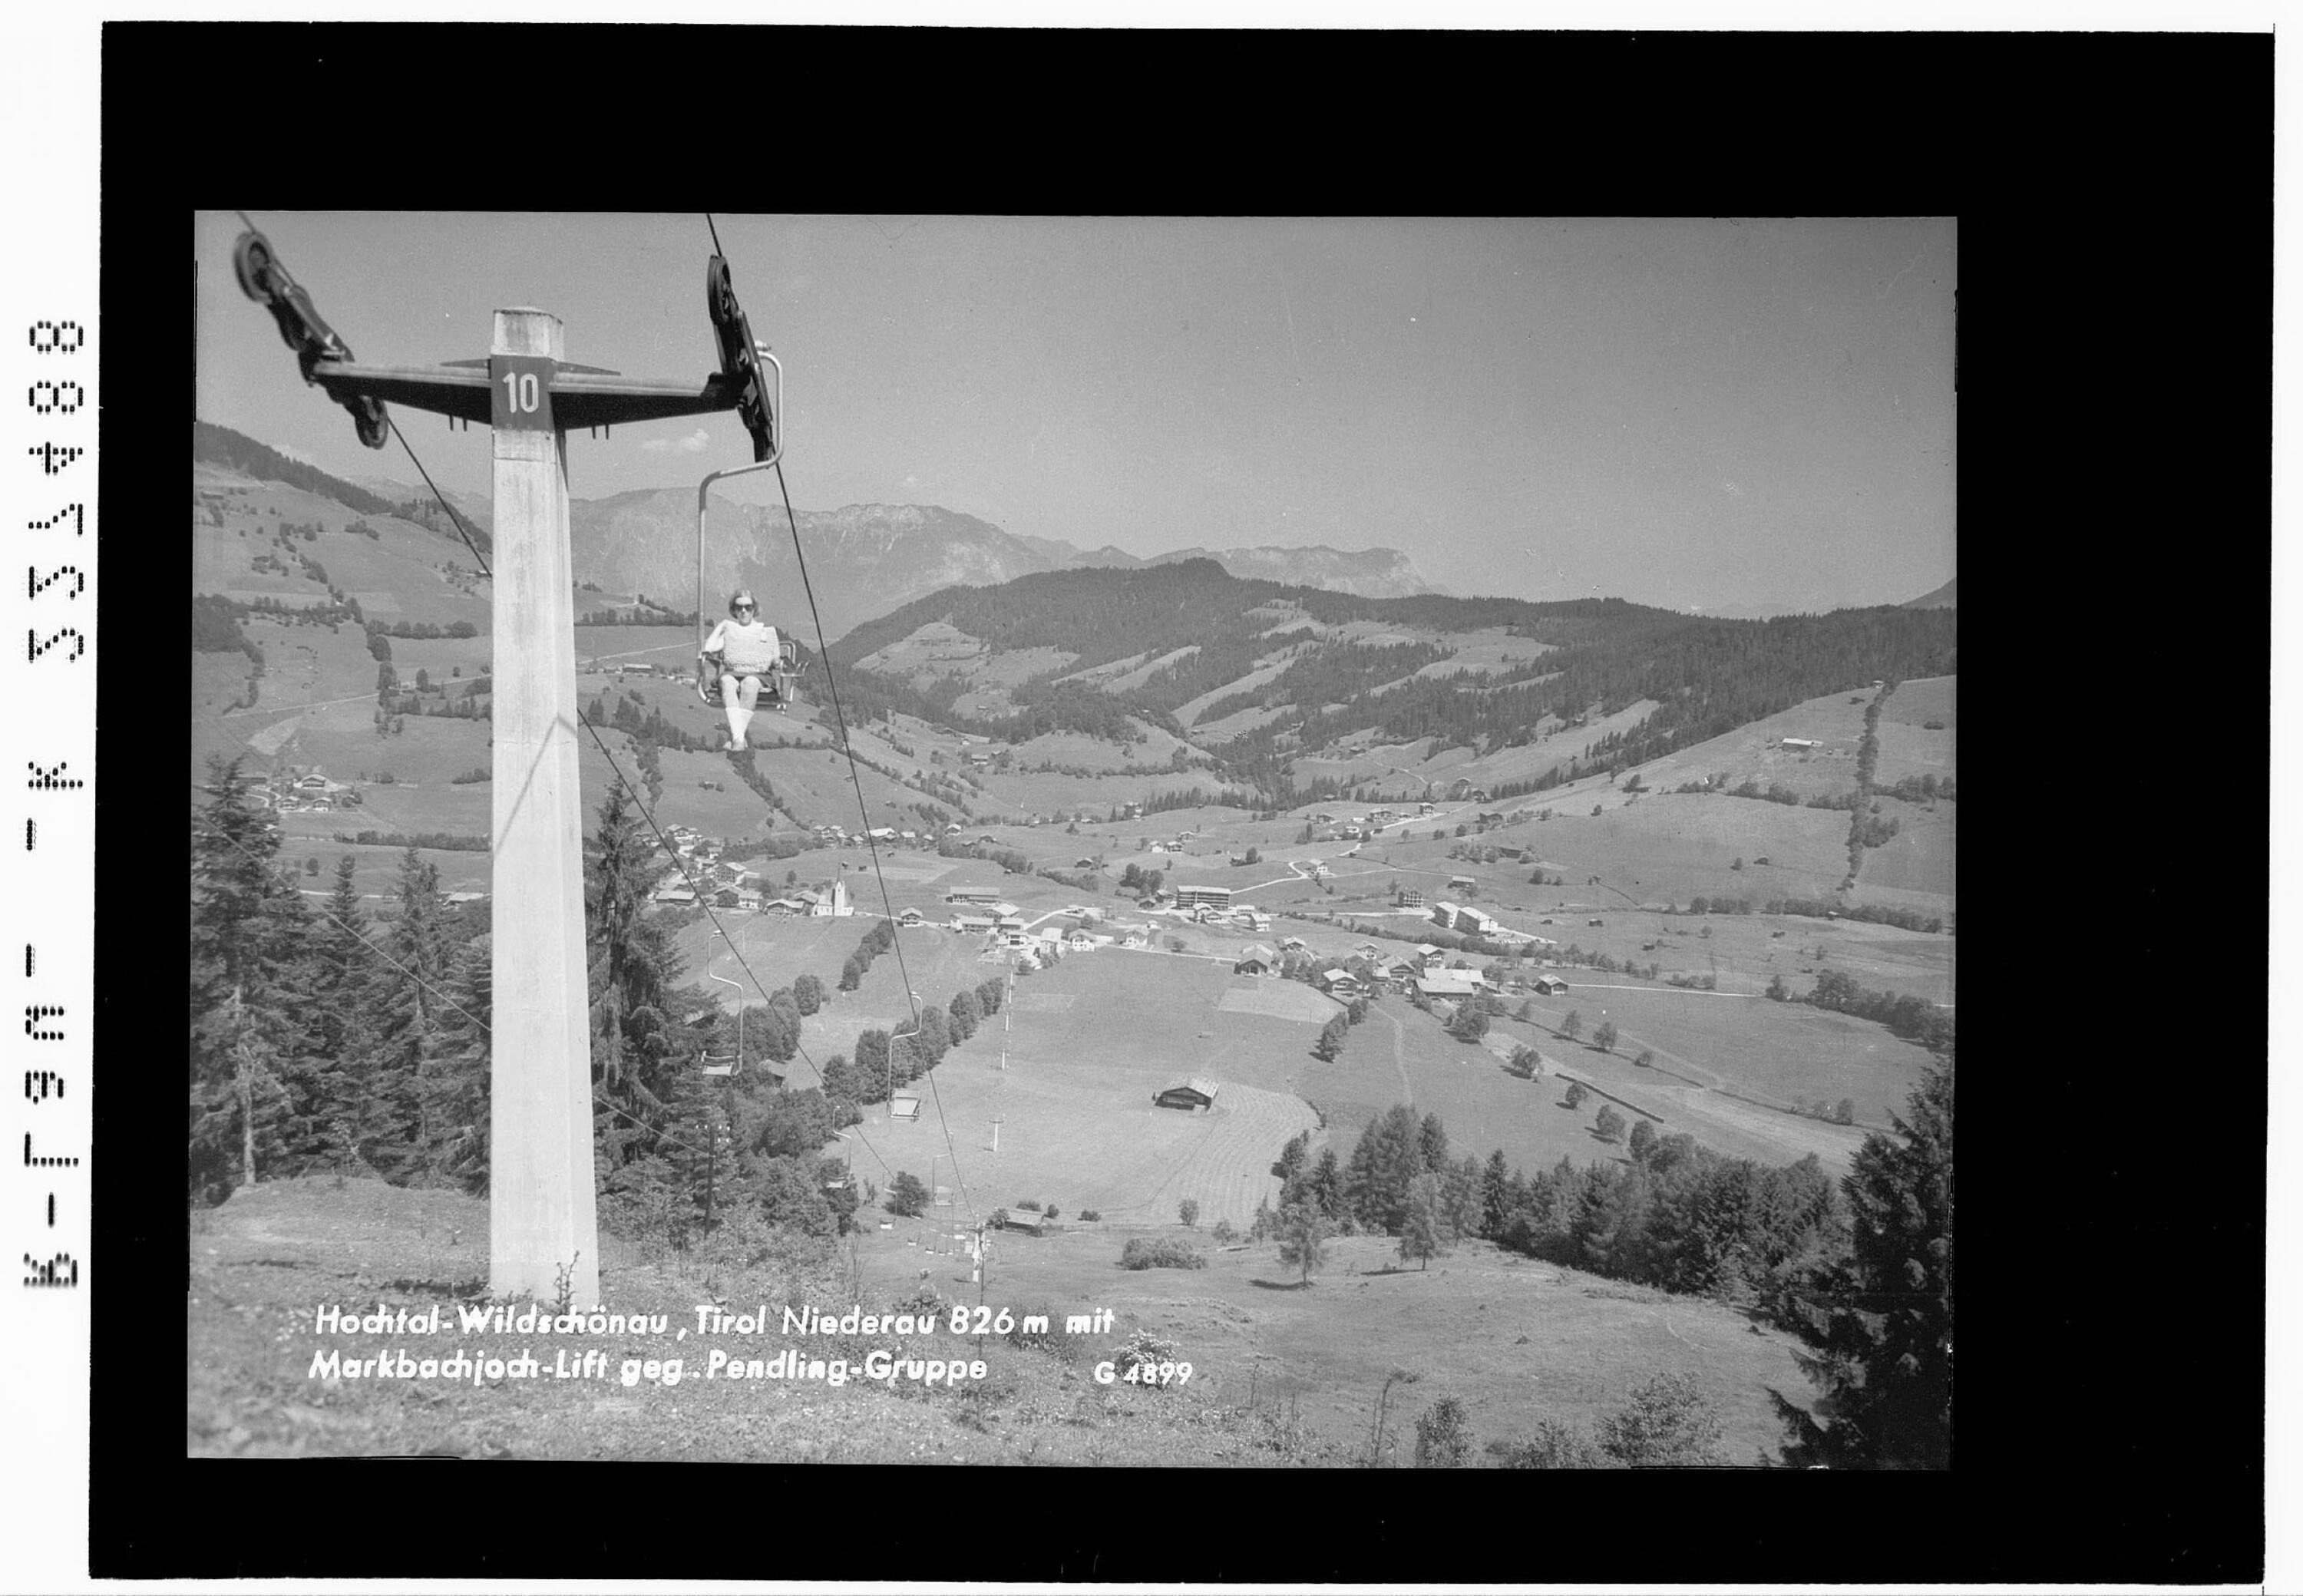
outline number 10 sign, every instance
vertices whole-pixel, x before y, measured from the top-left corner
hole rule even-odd
[[[551,404],[551,386],[555,362],[544,357],[494,355],[489,363],[492,394],[492,426],[498,428],[550,431],[553,429]]]

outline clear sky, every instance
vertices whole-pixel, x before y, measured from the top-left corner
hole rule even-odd
[[[868,502],[941,504],[1017,532],[1147,555],[1189,545],[1396,546],[1451,592],[1548,599],[1599,594],[1683,609],[1764,605],[1815,609],[1911,599],[1955,575],[1954,221],[1396,220],[763,216],[713,216],[751,325],[787,367],[787,482],[798,509]],[[718,364],[703,298],[711,238],[703,215],[252,213],[285,266],[361,359],[417,364],[486,355],[494,308],[533,304],[564,320],[568,359],[645,376],[702,377]],[[302,383],[268,316],[240,294],[230,268],[236,215],[198,215],[199,414],[338,474],[418,482],[402,450],[361,448],[348,415]],[[709,470],[749,460],[749,443],[730,413],[570,439],[570,490],[580,498],[694,483]],[[401,412],[402,431],[444,486],[488,492],[487,433]],[[738,495],[772,500],[754,477]]]

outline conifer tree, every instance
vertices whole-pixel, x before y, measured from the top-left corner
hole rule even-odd
[[[596,1119],[611,1169],[621,1164],[657,1127],[690,1040],[672,1012],[679,963],[662,927],[646,916],[650,883],[660,860],[662,848],[645,828],[621,780],[612,782],[602,804],[599,824],[586,849],[586,920],[593,1075],[602,1110]]]
[[[1947,1060],[1929,1068],[1909,1100],[1909,1118],[1894,1117],[1894,1138],[1876,1132],[1866,1139],[1842,1185],[1852,1219],[1852,1256],[1795,1294],[1801,1305],[1792,1322],[1817,1353],[1801,1363],[1834,1406],[1828,1426],[1777,1395],[1774,1400],[1790,1437],[1783,1459],[1795,1467],[1948,1468],[1952,1454],[1953,1138],[1953,1067]]]
[[[1426,1113],[1417,1127],[1417,1142],[1422,1170],[1436,1172],[1444,1170],[1448,1165],[1448,1142],[1444,1125],[1436,1113]]]
[[[190,1001],[188,1178],[193,1196],[216,1202],[246,1178],[252,1136],[257,1161],[277,1154],[285,1102],[279,1062],[308,1051],[296,966],[307,940],[308,912],[291,877],[276,865],[282,839],[274,815],[250,797],[256,780],[241,773],[240,760],[210,759],[205,803],[195,814],[191,828]],[[260,1084],[265,1124],[251,1127],[241,1103],[253,1104]]]
[[[1300,1283],[1308,1284],[1312,1274],[1324,1265],[1326,1259],[1325,1241],[1328,1232],[1325,1218],[1307,1205],[1298,1204],[1284,1209],[1279,1218],[1279,1259],[1285,1265],[1300,1270]]]
[[[1489,1239],[1497,1239],[1503,1235],[1511,1212],[1508,1171],[1502,1149],[1498,1146],[1491,1153],[1483,1170],[1480,1186],[1480,1235]]]
[[[1321,1215],[1330,1220],[1340,1219],[1346,1211],[1344,1178],[1337,1155],[1331,1145],[1323,1148],[1307,1179],[1306,1193]]]
[[[488,1189],[491,1113],[492,937],[484,933],[458,948],[452,955],[434,1046],[420,1085],[431,1140],[425,1152],[429,1172],[476,1195]]]
[[[372,1034],[357,1058],[359,1151],[369,1164],[392,1178],[405,1181],[421,1173],[432,1140],[429,1131],[430,1109],[422,1085],[437,1043],[447,953],[442,921],[445,906],[438,889],[437,871],[410,846],[402,855],[397,895],[400,913],[384,939],[385,958],[375,983],[376,1000],[369,1013]]]
[[[1440,1209],[1439,1178],[1428,1173],[1415,1177],[1410,1185],[1400,1232],[1399,1253],[1403,1259],[1418,1260],[1427,1271],[1430,1258],[1444,1249],[1447,1240],[1445,1222]]]

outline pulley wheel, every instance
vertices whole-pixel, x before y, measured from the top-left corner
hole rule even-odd
[[[732,320],[737,312],[729,268],[723,258],[715,255],[710,258],[707,266],[707,313],[715,325],[723,325]]]
[[[262,234],[251,232],[241,235],[236,242],[233,253],[233,266],[239,284],[248,297],[260,303],[268,302],[273,296],[263,279],[274,269],[274,262],[267,242]]]

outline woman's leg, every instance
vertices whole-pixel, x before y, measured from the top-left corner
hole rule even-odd
[[[723,674],[721,679],[722,706],[728,722],[731,748],[742,748],[746,744],[746,738],[753,705],[743,698],[738,679],[732,674]]]

